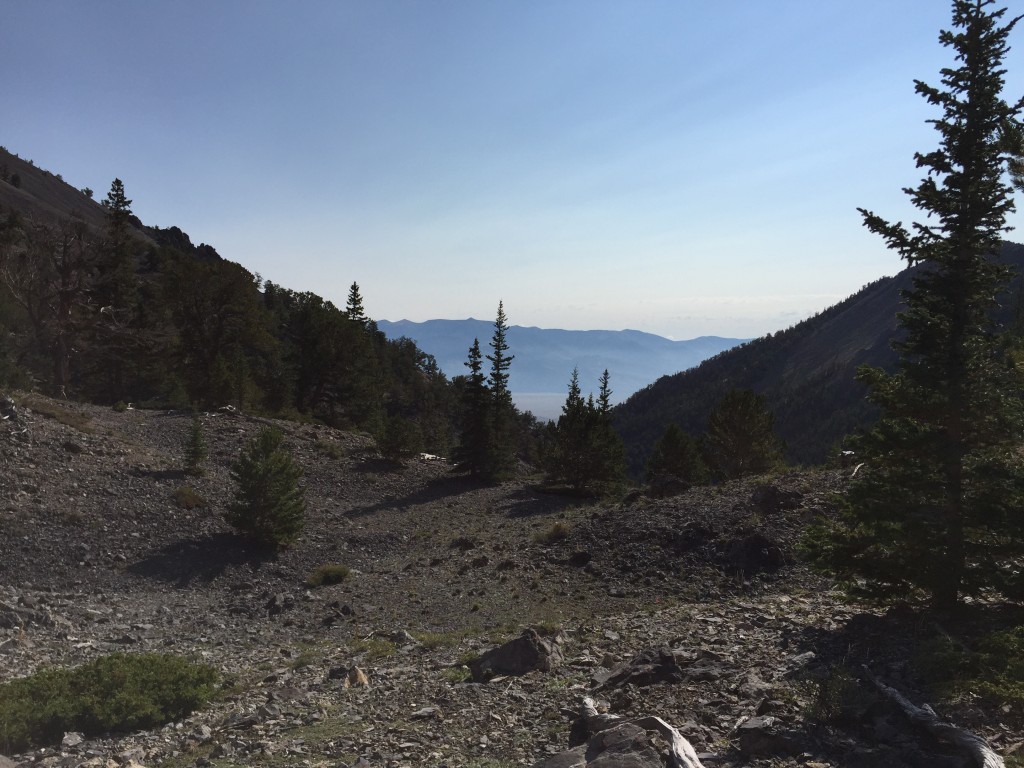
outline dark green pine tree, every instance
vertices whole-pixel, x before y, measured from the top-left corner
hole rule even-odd
[[[508,328],[503,303],[499,302],[492,339],[490,345],[492,352],[486,356],[491,365],[488,383],[491,401],[491,411],[489,449],[487,453],[485,476],[492,481],[504,479],[512,473],[516,461],[517,427],[516,413],[509,387],[509,370],[514,356],[508,354],[507,332]]]
[[[365,313],[362,296],[357,282],[353,282],[349,291],[346,304],[345,314],[348,319],[363,325],[367,323],[369,319]]]
[[[605,371],[600,381],[600,390],[596,403],[592,395],[583,399],[578,380],[578,369],[573,369],[566,399],[554,431],[554,439],[550,454],[547,458],[547,471],[552,478],[567,482],[577,493],[596,486],[601,487],[622,479],[625,473],[625,455],[623,442],[611,423],[609,373]]]
[[[594,454],[594,479],[602,483],[614,482],[622,479],[626,473],[625,448],[621,437],[612,424],[611,411],[611,394],[609,370],[605,369],[599,381],[599,392],[594,412],[594,424],[592,442]]]
[[[457,465],[468,470],[473,477],[481,477],[486,473],[491,441],[491,398],[483,371],[483,358],[478,339],[475,339],[469,350],[468,360],[465,364],[470,370],[469,376],[464,379],[462,398],[461,438],[455,456]]]
[[[646,482],[653,483],[665,478],[673,478],[688,486],[696,485],[706,482],[708,478],[708,469],[702,457],[698,440],[673,422],[668,426],[663,434],[655,444],[646,466],[645,477]]]
[[[581,489],[585,486],[590,474],[588,443],[588,435],[592,415],[582,395],[578,380],[578,369],[574,368],[571,376],[566,399],[556,426],[553,454],[549,461],[549,472],[555,478],[564,480],[577,490]]]
[[[274,428],[266,427],[247,445],[231,468],[231,476],[236,485],[235,499],[229,506],[226,519],[229,524],[263,544],[279,548],[285,547],[297,540],[304,527],[305,500],[303,491],[298,482],[302,474],[287,451],[282,448],[282,433]]]
[[[808,546],[820,567],[842,579],[855,593],[879,598],[924,594],[938,609],[954,606],[962,595],[989,589],[1020,596],[1019,561],[1024,552],[1024,477],[1020,449],[1022,427],[1020,394],[1000,356],[998,332],[991,315],[1012,274],[994,258],[1013,203],[1003,175],[1011,156],[1005,136],[1019,133],[1020,102],[1009,106],[1001,97],[1008,36],[1017,19],[1002,25],[1003,10],[993,10],[991,0],[953,1],[953,31],[942,31],[940,41],[955,53],[956,66],[941,70],[941,89],[917,81],[916,90],[942,112],[933,122],[940,135],[939,149],[915,157],[928,174],[908,196],[928,218],[910,231],[862,209],[866,226],[917,269],[900,317],[899,366],[895,375],[865,367],[858,375],[883,413],[878,423],[853,442],[865,468],[847,494],[839,523],[813,531]]]
[[[93,292],[94,301],[109,311],[123,312],[133,308],[135,291],[135,279],[132,261],[131,208],[132,201],[126,197],[124,185],[120,179],[115,178],[103,204],[106,214],[106,234],[102,244],[99,268]]]
[[[703,438],[703,455],[712,472],[719,479],[726,480],[766,472],[782,462],[782,445],[774,433],[774,416],[768,408],[764,397],[750,390],[730,390],[709,415],[707,430]]]
[[[134,268],[131,200],[126,197],[123,181],[115,178],[103,204],[106,215],[106,232],[97,249],[96,267],[90,291],[94,312],[89,342],[91,347],[86,366],[94,396],[102,400],[114,401],[130,398],[132,386],[145,346],[140,336],[137,320],[139,312],[139,290]]]
[[[204,474],[203,464],[207,457],[208,453],[203,431],[202,421],[198,412],[193,412],[185,449],[185,473],[192,476],[199,477]]]

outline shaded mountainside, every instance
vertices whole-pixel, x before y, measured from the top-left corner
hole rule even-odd
[[[583,390],[596,389],[598,380],[605,369],[609,369],[615,400],[620,401],[662,375],[687,369],[712,356],[745,340],[708,336],[679,341],[635,330],[570,330],[512,326],[508,330],[508,339],[515,361],[510,371],[510,387],[513,392],[564,394],[573,368],[577,367]],[[421,349],[435,357],[440,368],[450,377],[464,375],[468,349],[476,337],[484,345],[493,333],[493,321],[469,320],[378,321],[378,328],[393,340],[403,336],[413,339]]]
[[[632,470],[641,469],[653,445],[671,422],[696,435],[704,431],[710,411],[730,389],[750,389],[765,395],[776,418],[776,433],[787,443],[787,457],[794,462],[813,463],[825,461],[844,436],[874,419],[875,411],[865,399],[866,389],[853,379],[858,367],[865,364],[892,370],[897,358],[890,345],[897,328],[896,316],[901,306],[901,291],[910,287],[914,269],[871,283],[842,302],[790,328],[747,343],[713,357],[692,370],[662,378],[637,393],[615,409],[615,422],[626,443]],[[999,256],[1020,270],[1024,263],[1024,246],[1006,242]],[[1002,323],[1012,321],[1020,284],[1019,277],[1004,300]]]
[[[0,183],[0,210],[14,210],[41,224],[55,225],[70,215],[81,218],[92,227],[99,230],[104,228],[106,212],[99,202],[64,181],[61,176],[35,166],[31,161],[21,158],[0,146],[0,180],[8,183]]]

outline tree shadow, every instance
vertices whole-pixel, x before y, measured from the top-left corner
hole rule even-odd
[[[425,485],[414,492],[405,496],[386,498],[379,502],[350,510],[345,513],[345,517],[354,518],[362,517],[383,511],[400,509],[406,507],[431,503],[472,492],[486,486],[461,476],[451,475],[430,480]]]
[[[880,749],[891,757],[878,757],[875,764],[899,765],[894,756],[910,761],[906,753],[947,760],[946,747],[922,731],[916,732],[902,709],[879,691],[876,682],[891,686],[917,706],[934,705],[945,720],[975,732],[984,731],[996,721],[1018,732],[1024,725],[1024,716],[1013,709],[1000,708],[998,697],[973,696],[967,700],[952,693],[959,683],[967,683],[973,691],[984,672],[976,654],[992,637],[1016,631],[1024,625],[1024,605],[1005,603],[963,605],[947,613],[897,604],[881,615],[867,611],[852,614],[843,624],[829,628],[812,625],[789,634],[790,648],[807,661],[788,673],[789,678],[809,683],[816,692],[808,711],[818,713],[820,722],[807,722],[808,731],[856,739],[862,748]]]
[[[545,493],[529,488],[523,488],[511,494],[507,514],[511,518],[519,518],[556,513],[573,506],[577,506],[585,499],[567,494]]]
[[[185,478],[186,474],[184,469],[170,469],[154,470],[134,467],[129,471],[133,476],[149,478],[157,480],[179,480]]]
[[[373,457],[361,460],[356,466],[357,471],[365,472],[375,474],[395,474],[401,472],[404,468],[402,462],[392,460],[379,457]]]
[[[246,537],[231,533],[220,533],[205,537],[180,540],[169,544],[152,554],[127,567],[128,572],[141,577],[174,585],[179,588],[188,588],[198,584],[207,584],[223,574],[227,569],[246,565],[256,567],[276,558],[276,550],[270,547],[263,546]]]

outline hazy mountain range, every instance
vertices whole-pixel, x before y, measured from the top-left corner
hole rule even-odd
[[[510,370],[510,388],[519,407],[531,411],[540,418],[556,418],[564,399],[573,368],[578,368],[581,390],[597,393],[599,379],[605,369],[609,371],[614,403],[622,402],[630,395],[663,376],[685,370],[744,341],[740,339],[706,336],[688,340],[676,341],[652,334],[633,330],[569,330],[511,326],[507,335],[510,351],[515,357]],[[473,339],[479,339],[482,351],[487,354],[494,327],[494,321],[470,320],[377,321],[378,328],[390,339],[405,337],[413,340],[419,348],[435,357],[439,366],[450,378],[468,373],[465,365]]]

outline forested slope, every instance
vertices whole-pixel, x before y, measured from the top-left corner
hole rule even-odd
[[[451,444],[455,421],[453,388],[431,359],[407,339],[388,340],[364,313],[356,284],[344,309],[312,293],[300,293],[263,281],[240,264],[223,259],[209,244],[194,245],[181,229],[145,227],[133,214],[122,183],[116,179],[102,204],[93,200],[90,191],[76,190],[55,175],[3,150],[0,156],[0,364],[0,386],[42,390],[62,397],[111,404],[120,402],[162,407],[217,407],[229,404],[254,412],[291,417],[314,417],[333,425],[366,430],[399,450],[445,452]]]
[[[711,410],[730,388],[750,389],[765,395],[776,418],[776,431],[787,444],[787,457],[794,462],[813,463],[825,461],[845,435],[875,418],[873,408],[864,400],[865,388],[853,379],[857,369],[862,363],[891,369],[897,358],[889,345],[896,331],[896,315],[901,305],[900,292],[911,284],[913,268],[871,283],[842,302],[794,326],[721,353],[688,371],[662,378],[635,394],[614,410],[615,423],[626,443],[632,471],[641,469],[652,446],[671,422],[694,434],[702,433]],[[1015,322],[1021,282],[1018,277],[1003,303],[1002,323]],[[1020,268],[1024,265],[1024,246],[1006,242],[999,257]]]

